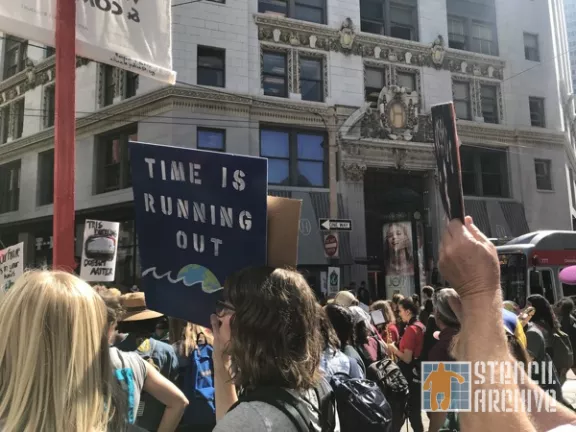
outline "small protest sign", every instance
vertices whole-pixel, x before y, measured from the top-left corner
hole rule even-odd
[[[0,288],[8,289],[13,285],[17,278],[21,276],[23,272],[24,262],[24,243],[20,243],[6,248],[0,251]]]
[[[86,220],[85,224],[80,277],[84,280],[90,282],[110,282],[114,281],[118,244],[118,238],[120,226],[119,222],[111,222],[91,220]]]
[[[265,265],[267,261],[267,159],[167,146],[130,142],[130,150],[137,230],[142,269],[142,282],[148,308],[165,314],[208,326],[210,314],[214,313],[217,301],[221,299],[222,287],[227,276],[245,267]]]

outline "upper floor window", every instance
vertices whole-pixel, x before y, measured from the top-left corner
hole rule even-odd
[[[300,57],[300,87],[302,100],[324,102],[323,63],[322,59],[314,58]]]
[[[4,80],[24,70],[26,65],[28,42],[19,38],[13,37],[15,36],[6,35],[5,39],[4,62]]]
[[[535,159],[534,164],[535,168],[536,182],[536,186],[538,190],[546,190],[550,191],[553,190],[551,171],[551,160],[545,159]]]
[[[529,106],[531,122],[531,126],[538,127],[546,127],[545,118],[544,98],[533,97],[529,97]]]
[[[524,43],[525,59],[538,62],[540,61],[539,44],[538,35],[528,33],[524,33]]]
[[[127,71],[124,71],[125,77],[124,76],[125,81],[125,85],[124,98],[130,98],[136,96],[139,85],[139,75],[135,73]]]
[[[481,85],[481,101],[482,113],[485,123],[499,123],[498,103],[497,96],[497,87],[492,85]]]
[[[266,13],[293,18],[300,20],[322,24],[326,24],[326,0],[259,0],[258,5],[258,12],[262,13]]]
[[[282,52],[267,52],[263,52],[262,79],[264,94],[269,96],[284,97],[288,97],[288,84],[287,61],[287,54]]]
[[[13,112],[11,113],[14,117],[14,121],[13,138],[16,139],[21,138],[23,134],[24,125],[25,103],[25,98],[23,97],[16,101],[12,104],[12,108]]]
[[[45,86],[44,91],[44,127],[50,127],[54,126],[55,118],[55,86],[56,85],[53,84]]]
[[[108,65],[102,65],[103,70],[102,77],[102,89],[103,93],[102,106],[108,106],[114,104],[115,90],[115,67]]]
[[[383,69],[371,67],[365,67],[365,100],[368,102],[372,102],[377,103],[379,95],[382,89],[386,85],[385,80],[385,70]]]
[[[225,152],[225,146],[226,136],[225,129],[203,128],[198,127],[197,132],[197,148],[200,149],[214,151]]]
[[[56,50],[54,47],[46,46],[45,51],[45,57],[48,58],[56,54]]]
[[[52,149],[38,154],[38,206],[53,204],[54,185],[54,149]]]
[[[407,72],[397,72],[397,85],[406,89],[410,93],[416,90],[416,74]]]
[[[418,40],[417,2],[411,0],[399,2],[395,2],[391,0],[360,0],[361,30],[363,32],[385,35],[397,38],[409,40]]]
[[[475,21],[471,18],[449,15],[448,18],[448,24],[449,48],[471,51],[483,54],[497,56],[498,54],[498,47],[496,35],[496,28],[495,23]]]
[[[0,214],[16,211],[19,209],[20,175],[21,175],[21,163],[20,159],[15,161],[0,165]]]
[[[491,150],[465,146],[461,146],[460,151],[462,176],[463,194],[471,196],[498,197],[508,197],[508,178],[507,155],[505,150]]]
[[[465,120],[471,120],[472,117],[471,112],[470,83],[468,82],[457,82],[457,81],[453,83],[453,98],[455,110],[457,118]]]
[[[216,87],[225,87],[225,49],[203,46],[198,46],[197,59],[197,83],[200,85],[204,85]]]
[[[325,147],[326,135],[318,132],[278,128],[261,128],[260,133],[260,153],[262,157],[268,158],[268,183],[277,185],[290,186],[317,187],[325,187],[327,182],[326,169],[326,151]]]
[[[137,127],[130,128],[105,134],[97,137],[96,148],[96,193],[98,194],[127,188],[131,186],[130,164],[129,162],[128,141],[137,141]]]

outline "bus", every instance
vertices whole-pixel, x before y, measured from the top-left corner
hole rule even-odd
[[[559,272],[566,267],[576,265],[576,231],[536,231],[516,238],[497,248],[500,263],[501,277],[501,283],[504,300],[511,300],[524,307],[528,296],[534,294],[542,294],[552,305],[563,297],[576,295],[576,286],[564,285],[559,281]]]

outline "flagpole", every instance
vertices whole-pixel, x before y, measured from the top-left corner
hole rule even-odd
[[[55,106],[54,163],[53,244],[53,268],[72,272],[76,266],[74,257],[75,235],[75,85],[76,63],[75,37],[76,29],[76,0],[57,0],[56,27],[55,43],[56,49]]]

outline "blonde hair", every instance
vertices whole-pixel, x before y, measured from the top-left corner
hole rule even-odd
[[[174,318],[170,318],[169,322],[170,328],[170,337],[173,338],[170,342],[177,344],[178,354],[187,357],[197,348],[197,341],[200,334],[204,335],[207,344],[213,345],[214,339],[212,331],[202,326]]]
[[[109,376],[111,368],[106,338],[107,328],[107,318],[106,307],[97,292],[86,283],[73,275],[57,271],[31,271],[22,275],[10,289],[0,297],[0,327],[3,331],[3,336],[0,340],[0,419],[3,430],[28,432],[45,431],[65,431],[69,432],[106,431],[115,414],[111,394]]]

